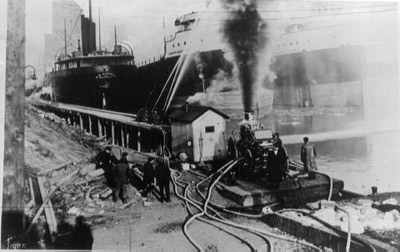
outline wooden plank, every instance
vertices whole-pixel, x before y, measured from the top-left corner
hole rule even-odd
[[[46,207],[46,204],[44,209],[46,218],[49,228],[50,234],[57,232],[57,224],[52,204],[50,198],[49,200]],[[44,186],[45,180],[45,178],[41,176],[38,177],[38,182],[41,195],[42,199],[45,199],[48,193]]]
[[[30,191],[31,197],[31,201],[33,201],[33,205],[35,205],[35,198],[33,186],[33,182],[31,177],[28,178]]]
[[[49,169],[38,173],[37,175],[40,176],[45,175],[54,171],[60,170],[61,169],[71,164],[75,164],[74,163],[73,161],[70,161],[66,162],[62,164],[55,166],[57,167],[51,168]]]
[[[86,165],[80,169],[79,174],[82,176],[84,176],[88,174],[88,173],[93,171],[96,170],[96,164],[92,163],[90,163]]]
[[[68,175],[59,181],[51,190],[46,196],[43,200],[43,202],[42,204],[25,233],[25,236],[27,236],[32,229],[36,223],[39,217],[43,211],[45,207],[50,200],[51,197],[57,189],[70,179],[77,174],[78,174],[79,170],[80,169],[76,169]]]
[[[60,185],[66,182],[72,178],[73,176],[77,175],[80,169],[78,168],[76,169],[72,172],[66,176],[59,180],[59,181],[60,182],[56,183]]]

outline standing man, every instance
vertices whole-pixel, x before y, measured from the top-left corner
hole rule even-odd
[[[113,171],[114,182],[115,184],[113,191],[113,201],[117,203],[118,197],[122,200],[123,204],[127,203],[127,193],[129,170],[129,166],[127,161],[127,157],[128,153],[124,152],[121,158],[118,162]]]
[[[275,143],[279,142],[279,143],[282,147],[282,139],[281,141],[280,136],[278,132],[275,132],[273,135],[273,143]]]
[[[143,197],[147,197],[148,193],[153,189],[154,180],[155,176],[154,166],[154,159],[153,157],[149,157],[147,162],[145,163],[143,172],[143,176],[144,188]]]
[[[100,169],[100,168],[104,170],[104,174],[106,178],[106,183],[111,189],[114,185],[113,186],[112,170],[113,166],[117,163],[117,159],[111,152],[111,148],[112,147],[108,146],[106,148],[97,155],[95,159],[96,161],[96,169]]]
[[[315,171],[317,170],[316,157],[316,150],[313,144],[309,142],[308,136],[303,138],[304,143],[301,147],[301,161],[303,162],[304,170],[304,171],[308,173],[310,179],[314,179],[315,177]]]
[[[276,141],[273,146],[274,148],[268,152],[267,161],[267,167],[269,175],[269,179],[272,187],[274,189],[278,189],[280,183],[284,178],[288,168],[288,156],[286,151],[283,147],[281,141]]]
[[[161,200],[160,198],[161,203],[165,200],[167,201],[165,202],[170,202],[170,192],[169,187],[170,175],[170,171],[168,166],[165,161],[165,160],[158,159],[156,163],[157,163],[155,170],[155,174],[157,182],[158,187],[159,186]],[[165,192],[165,197],[164,195]]]

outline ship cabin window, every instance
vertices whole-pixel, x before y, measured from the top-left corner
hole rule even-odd
[[[59,65],[59,69],[57,70],[63,70],[68,69],[68,63],[63,63]]]
[[[180,46],[180,43],[178,43],[177,46]]]
[[[77,62],[75,61],[73,61],[69,63],[69,68],[76,68],[77,66]]]
[[[185,40],[184,45],[186,45],[186,41]]]
[[[184,26],[184,31],[186,31],[190,29],[190,24],[188,23],[187,22]]]
[[[90,62],[88,60],[84,60],[81,62],[81,66],[84,67],[91,66]]]
[[[175,46],[173,43],[172,47],[174,48]]]
[[[79,68],[81,64],[81,61],[79,60],[77,60],[77,67]]]

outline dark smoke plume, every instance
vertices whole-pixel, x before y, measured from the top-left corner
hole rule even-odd
[[[223,26],[223,33],[227,42],[233,51],[239,70],[239,78],[242,88],[244,109],[246,112],[252,110],[252,103],[253,93],[258,74],[257,72],[259,62],[258,57],[261,52],[269,41],[266,35],[267,25],[261,18],[257,10],[257,0],[221,0],[228,13],[228,17]]]

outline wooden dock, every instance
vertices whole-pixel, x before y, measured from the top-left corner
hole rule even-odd
[[[157,125],[136,121],[136,115],[132,114],[93,108],[76,105],[41,101],[30,102],[41,110],[52,113],[64,119],[69,124],[74,126],[90,134],[107,139],[113,145],[117,145],[124,148],[128,148],[139,152],[143,151],[147,152],[161,146],[165,146],[166,142],[166,133],[168,130],[168,126],[162,125]]]

